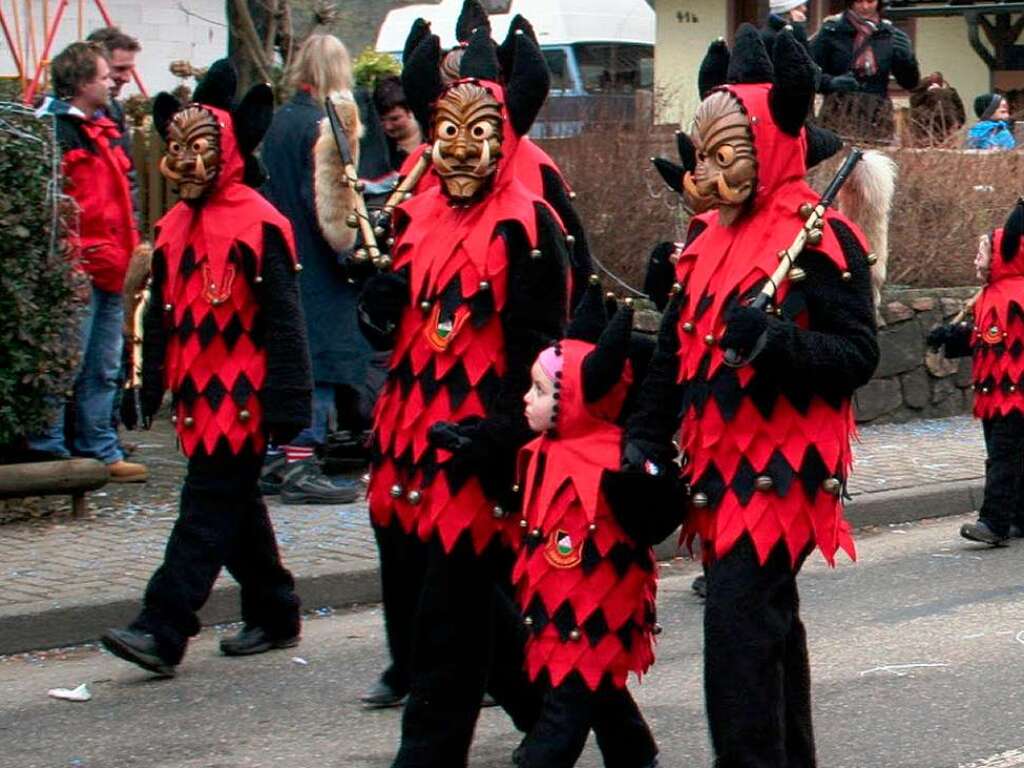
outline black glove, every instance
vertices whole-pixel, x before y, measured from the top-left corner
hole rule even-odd
[[[122,388],[122,395],[119,408],[120,420],[124,427],[128,430],[135,430],[139,425],[139,393],[137,389],[133,387]]]
[[[893,52],[896,57],[907,59],[912,59],[913,55],[911,43],[909,37],[900,30],[895,30],[891,36]]]
[[[830,78],[827,87],[829,93],[848,93],[860,90],[860,84],[854,75],[850,74],[845,74]]]
[[[621,466],[624,471],[644,473],[654,476],[658,476],[663,474],[672,467],[677,451],[674,445],[664,445],[637,438],[631,438],[627,435],[622,452]]]
[[[947,344],[951,337],[954,328],[949,324],[943,324],[932,329],[927,336],[927,346],[933,350],[938,351]]]
[[[662,242],[654,247],[651,252],[644,281],[643,290],[655,304],[659,311],[663,311],[668,302],[670,290],[675,281],[675,266],[671,260],[671,256],[675,253],[676,247],[673,242]]]
[[[514,479],[516,446],[495,438],[493,425],[488,425],[483,418],[474,415],[459,422],[438,422],[428,429],[428,439],[433,446],[451,452],[453,456],[443,465],[451,477],[461,478],[476,477],[486,495],[507,510],[515,502],[510,498]]]
[[[393,272],[377,274],[367,280],[360,294],[358,305],[358,318],[361,329],[369,342],[378,352],[388,349],[393,345],[393,336],[401,317],[402,313],[409,303],[409,285],[404,276]]]
[[[163,390],[156,388],[147,388],[144,380],[142,388],[139,391],[139,400],[142,417],[142,424],[144,429],[150,429],[152,424],[153,419],[159,410],[163,399]]]
[[[601,486],[604,496],[621,528],[636,543],[645,546],[654,546],[672,534],[682,523],[686,515],[688,494],[685,485],[678,476],[678,468],[673,465],[674,471],[655,476],[644,472],[627,471],[617,472],[606,470],[602,475]]]
[[[481,417],[471,417],[459,422],[437,422],[428,429],[428,439],[432,445],[455,454],[468,453],[473,444],[477,428],[481,420]]]
[[[278,423],[271,422],[263,424],[269,443],[279,446],[288,444],[292,440],[302,431],[303,425],[292,423]]]
[[[769,318],[765,311],[748,306],[736,305],[726,314],[726,329],[721,341],[721,346],[725,349],[734,349],[743,357],[748,357],[758,344],[763,334],[767,333]]]

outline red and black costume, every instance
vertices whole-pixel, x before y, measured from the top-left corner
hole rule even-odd
[[[508,572],[521,527],[504,511],[502,500],[512,486],[516,451],[531,437],[520,407],[534,357],[551,339],[561,337],[567,312],[567,259],[564,233],[549,206],[519,183],[514,159],[519,144],[546,96],[548,73],[533,41],[519,36],[512,78],[506,87],[497,82],[497,62],[486,38],[471,43],[461,64],[464,78],[445,88],[439,77],[440,42],[432,35],[419,46],[402,71],[406,94],[434,104],[466,84],[485,91],[500,107],[503,138],[495,171],[476,197],[468,202],[451,199],[442,185],[415,196],[395,212],[394,272],[371,277],[363,292],[359,311],[367,335],[376,345],[392,347],[388,378],[375,412],[372,468],[368,496],[372,520],[377,528],[389,528],[425,545],[423,572],[415,578],[383,571],[386,621],[412,622],[412,635],[411,690],[403,718],[402,741],[395,766],[464,766],[485,686],[524,731],[532,725],[540,705],[522,670],[522,627],[508,592]],[[397,663],[404,649],[391,647]]]
[[[526,668],[531,680],[543,686],[545,697],[540,719],[516,753],[520,768],[574,766],[592,729],[607,766],[656,766],[657,746],[625,684],[629,672],[642,676],[654,660],[656,565],[651,546],[634,541],[619,524],[602,487],[606,472],[618,473],[621,460],[622,429],[617,424],[633,380],[629,354],[632,308],[620,308],[596,344],[570,337],[542,354],[541,368],[549,358],[558,409],[550,429],[526,445],[520,453],[518,482],[523,494],[524,541],[512,575],[529,634],[526,649]],[[603,298],[597,285],[593,304],[603,315]]]
[[[709,575],[705,615],[705,693],[716,766],[815,765],[805,633],[798,612],[796,573],[815,546],[831,564],[838,548],[855,555],[850,529],[843,516],[841,496],[850,468],[853,390],[870,379],[879,355],[866,247],[857,229],[839,213],[828,212],[820,243],[808,246],[797,261],[807,278],[779,286],[774,315],[746,306],[779,264],[777,253],[791,244],[803,221],[797,210],[818,197],[805,181],[806,132],[803,124],[813,92],[814,66],[789,32],[779,34],[770,60],[755,29],[743,26],[727,69],[729,84],[720,84],[745,114],[756,161],[755,189],[736,219],[726,226],[714,211],[694,218],[677,264],[676,317],[670,312],[635,416],[630,420],[625,458],[634,464],[647,458],[664,465],[673,457],[672,436],[680,426],[684,476],[693,491],[684,538],[700,535]],[[764,344],[748,365],[733,369],[722,362],[726,348],[749,352]]]
[[[1024,447],[1024,254],[1021,243],[1024,226],[1024,201],[1018,201],[1003,227],[991,233],[991,258],[988,281],[973,305],[970,319],[936,328],[929,335],[929,345],[944,348],[948,358],[973,356],[974,416],[982,421],[987,453],[984,496],[979,515],[979,524],[967,524],[961,529],[964,537],[998,544],[1010,537],[1011,525],[1020,526],[1023,517]]]
[[[149,420],[156,414],[166,388],[172,393],[172,417],[182,450],[189,459],[179,517],[169,539],[164,562],[149,581],[141,613],[132,628],[154,636],[159,657],[169,666],[179,663],[189,637],[199,632],[198,610],[204,604],[222,567],[226,567],[241,586],[242,614],[246,627],[260,629],[274,642],[296,639],[300,628],[299,605],[291,575],[281,563],[271,522],[257,485],[268,438],[284,441],[308,424],[311,406],[310,366],[296,279],[297,266],[290,224],[261,195],[242,182],[253,151],[269,124],[273,100],[268,86],[255,86],[236,109],[231,108],[237,78],[227,60],[215,63],[187,106],[211,113],[219,127],[220,167],[209,191],[196,201],[179,201],[157,225],[150,302],[144,320],[142,411]],[[155,124],[163,133],[182,105],[164,93],[154,103]]]

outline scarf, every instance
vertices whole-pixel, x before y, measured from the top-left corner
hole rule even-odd
[[[847,12],[847,19],[854,28],[855,32],[854,47],[854,59],[852,67],[853,72],[860,78],[868,78],[875,74],[878,70],[875,54],[870,42],[870,38],[878,29],[878,20],[863,17],[851,10]]]

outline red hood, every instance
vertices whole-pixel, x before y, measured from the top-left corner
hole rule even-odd
[[[1022,239],[1018,252],[1008,259],[1004,258],[1002,254],[1002,241],[1004,232],[1004,228],[997,228],[992,235],[992,255],[990,265],[989,284],[1003,279],[1024,277],[1024,239]]]

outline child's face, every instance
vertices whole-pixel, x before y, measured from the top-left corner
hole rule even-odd
[[[553,383],[544,372],[539,363],[535,362],[531,369],[532,384],[524,396],[525,408],[525,416],[531,430],[538,433],[545,431],[552,426],[554,406],[556,402],[554,395],[554,387]]]
[[[1008,103],[1006,99],[1002,99],[1000,104],[992,115],[991,120],[996,121],[1009,121],[1010,116]]]
[[[976,268],[976,273],[979,280],[983,281],[987,281],[989,276],[991,260],[991,244],[987,235],[983,235],[979,237],[978,249],[975,258],[974,264]]]

